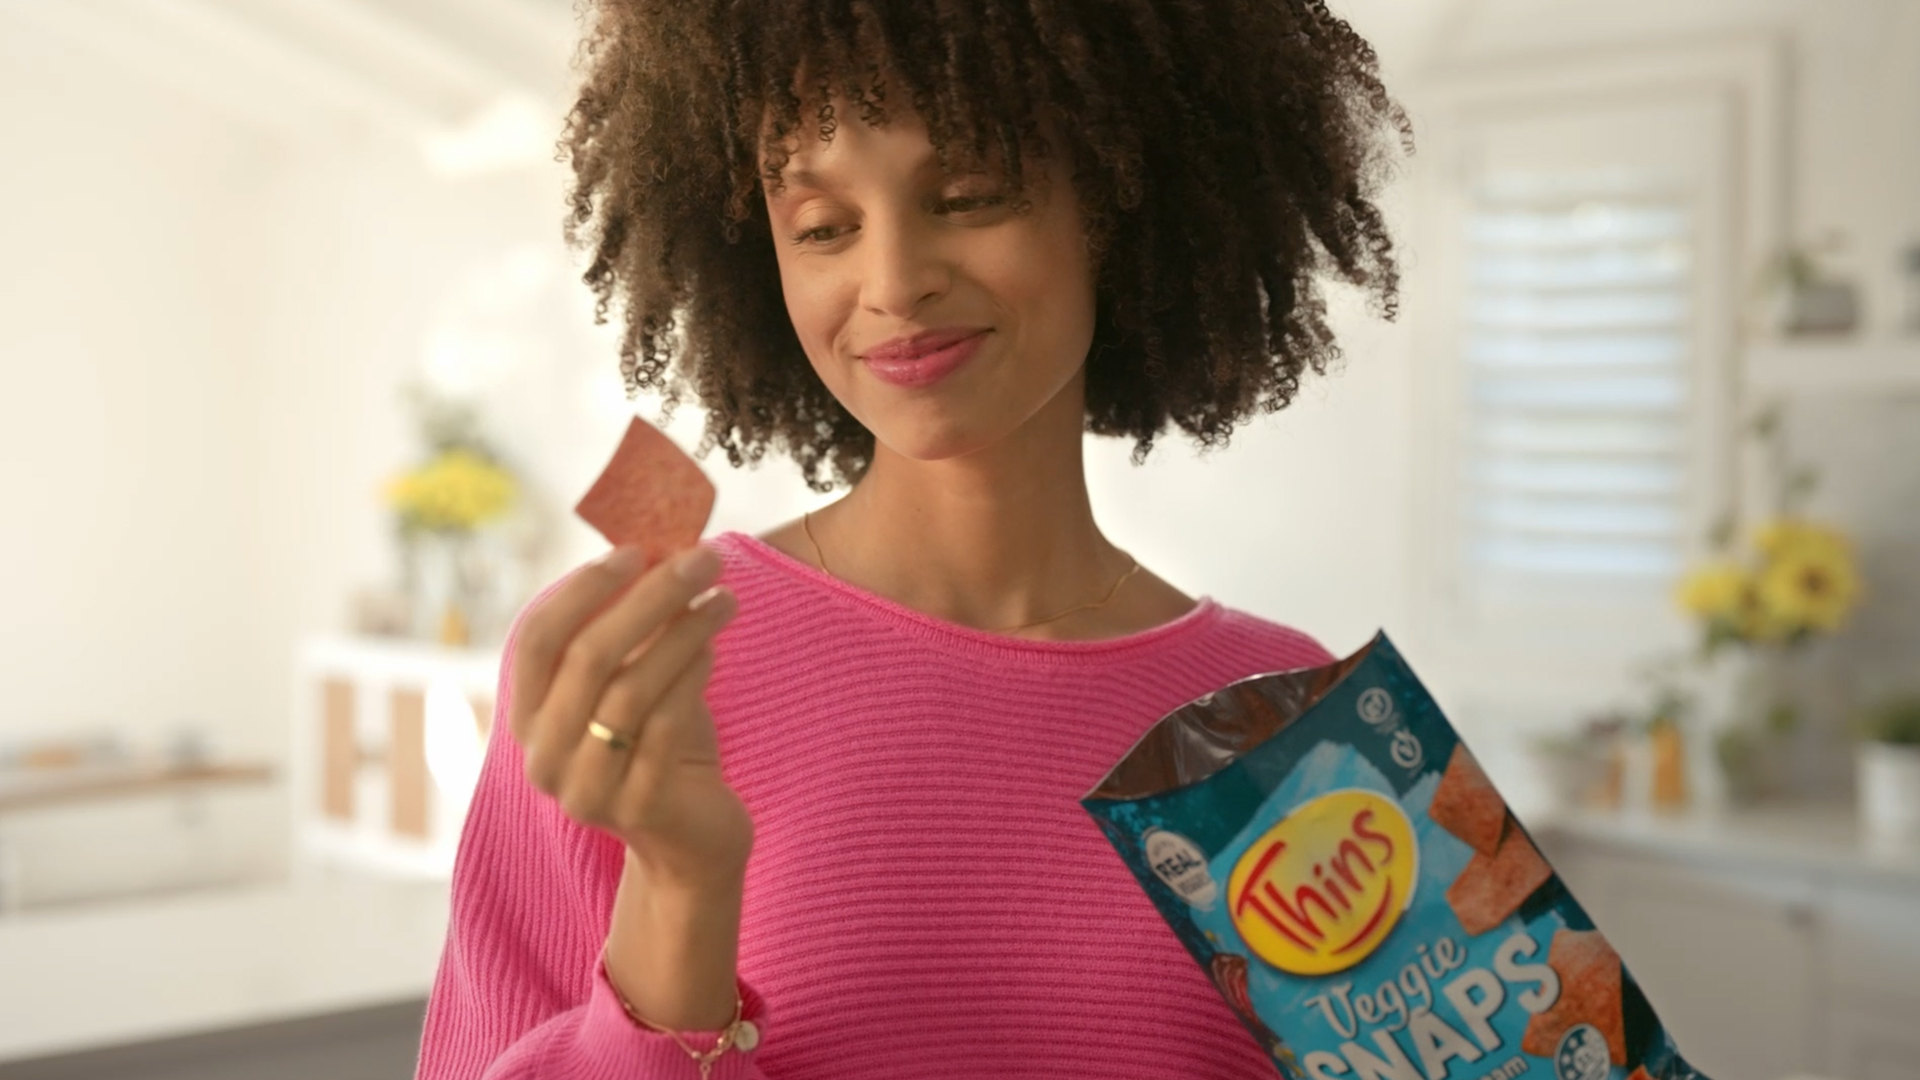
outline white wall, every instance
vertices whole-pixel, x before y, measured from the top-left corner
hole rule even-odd
[[[485,326],[512,340],[518,363],[485,391],[504,442],[550,501],[559,528],[534,577],[542,581],[598,551],[599,540],[567,511],[602,463],[624,421],[609,333],[588,325],[585,292],[559,238],[563,174],[558,166],[451,181],[428,172],[410,147],[373,141],[278,147],[163,89],[47,39],[0,34],[0,233],[10,263],[0,274],[0,353],[6,365],[0,482],[13,500],[0,550],[8,607],[0,629],[12,685],[0,734],[100,719],[149,735],[188,717],[204,719],[229,748],[281,756],[291,648],[301,634],[345,629],[350,591],[395,572],[377,485],[415,453],[396,388],[448,326]],[[1333,377],[1310,382],[1293,409],[1247,424],[1230,449],[1203,462],[1174,434],[1136,471],[1122,441],[1094,440],[1089,463],[1096,508],[1115,538],[1183,587],[1306,629],[1340,652],[1387,627],[1443,696],[1457,673],[1420,666],[1412,572],[1412,367],[1422,361],[1417,295],[1398,326],[1373,321],[1343,294],[1335,308],[1347,361]],[[1488,1],[1457,6],[1354,0],[1357,25],[1380,38],[1389,81],[1419,119],[1419,74],[1432,63],[1488,65],[1557,49],[1778,27],[1794,41],[1792,221],[1803,235],[1845,227],[1876,323],[1891,321],[1893,249],[1920,231],[1920,5],[1896,0],[1722,0],[1701,4]],[[783,460],[734,475],[717,455],[706,460],[722,489],[714,527],[759,530],[815,502]],[[1868,495],[1835,486],[1832,505],[1874,516],[1862,531],[1885,540],[1875,559],[1920,531],[1885,507],[1914,488],[1911,469],[1880,469]],[[1419,288],[1420,242],[1404,182],[1387,200],[1412,290]],[[699,421],[690,411],[674,427],[691,442]],[[1814,439],[1846,436],[1845,412]]]
[[[0,487],[8,503],[0,539],[0,654],[5,657],[7,708],[0,715],[0,739],[113,727],[142,749],[191,724],[238,753],[259,749],[280,718],[284,693],[274,674],[278,627],[254,600],[272,563],[253,504],[264,478],[255,448],[259,367],[253,345],[261,282],[247,243],[263,218],[276,160],[270,149],[220,117],[79,52],[26,35],[0,34],[0,252],[0,365]],[[204,833],[162,825],[148,829],[108,810],[0,818],[0,836],[34,868],[66,863],[63,879],[37,881],[52,892],[169,879],[194,850],[216,863],[244,857],[231,845],[208,850]],[[240,803],[242,832],[272,800],[256,792],[215,797],[216,804]],[[78,821],[103,814],[84,838],[63,835]]]
[[[232,727],[258,724],[274,713],[275,691],[258,664],[265,649],[250,596],[264,567],[249,501],[262,476],[251,445],[258,375],[250,345],[260,295],[245,241],[263,215],[262,197],[274,163],[267,150],[221,119],[63,49],[8,34],[0,37],[0,141],[7,164],[0,176],[0,229],[7,258],[0,268],[0,351],[7,373],[0,411],[0,488],[7,494],[7,528],[0,535],[0,591],[8,598],[0,645],[9,662],[7,727],[112,718],[150,729],[195,716]]]

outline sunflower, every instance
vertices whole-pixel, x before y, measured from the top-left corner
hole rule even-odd
[[[1844,534],[1829,527],[1800,518],[1783,517],[1764,524],[1757,529],[1754,538],[1755,546],[1765,559],[1774,560],[1793,552],[1817,551],[1830,556],[1838,556],[1851,560],[1851,544]]]
[[[1830,632],[1840,627],[1860,592],[1860,581],[1846,542],[1832,535],[1809,542],[1805,538],[1779,547],[1759,574],[1758,589],[1762,607],[1779,623]]]
[[[1729,642],[1762,643],[1796,642],[1811,633],[1836,631],[1854,606],[1862,589],[1850,540],[1841,531],[1800,517],[1784,516],[1761,525],[1750,534],[1751,548],[1725,555],[1692,571],[1681,580],[1674,594],[1679,605],[1702,624],[1707,653]]]
[[[1699,618],[1709,620],[1736,620],[1745,605],[1746,595],[1752,591],[1753,583],[1749,571],[1731,560],[1719,560],[1696,569],[1682,580],[1676,592],[1676,598],[1684,610]]]
[[[1759,578],[1750,578],[1743,589],[1739,609],[1731,624],[1734,636],[1742,640],[1759,643],[1776,643],[1788,640],[1803,625],[1783,616],[1780,610],[1766,601]]]

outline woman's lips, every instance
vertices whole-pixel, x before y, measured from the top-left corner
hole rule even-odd
[[[909,358],[890,358],[871,354],[863,359],[875,376],[890,384],[906,387],[923,387],[935,383],[965,363],[975,352],[988,331],[980,331],[934,350]]]

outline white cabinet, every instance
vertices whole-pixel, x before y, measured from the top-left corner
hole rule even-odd
[[[331,862],[402,876],[444,880],[450,875],[459,835],[484,752],[501,671],[497,649],[452,649],[425,642],[329,637],[303,640],[296,656],[290,767],[297,871],[302,873]]]
[[[1801,883],[1770,880],[1759,875],[1697,870],[1642,856],[1583,849],[1577,840],[1564,855],[1565,844],[1550,846],[1549,854],[1568,885],[1612,943],[1687,1058],[1710,1077],[1768,1080],[1794,1072],[1818,1072],[1818,942],[1811,915],[1811,896]]]
[[[1920,874],[1862,863],[1845,873],[1846,843],[1839,839],[1798,859],[1794,844],[1758,845],[1752,832],[1717,845],[1711,829],[1616,828],[1590,820],[1568,827],[1547,822],[1534,830],[1554,867],[1615,946],[1687,1058],[1715,1080],[1776,1080],[1802,1073],[1843,1080],[1920,1080]]]
[[[1889,888],[1862,886],[1834,891],[1825,910],[1826,982],[1833,994],[1829,1009],[1829,1072],[1855,1080],[1915,1080],[1920,1077],[1920,907],[1912,893]]]
[[[1830,1047],[1828,1073],[1849,1080],[1914,1080],[1920,1076],[1920,1022],[1912,1009],[1903,1016],[1890,1015],[1887,1011],[1842,998],[1834,1002],[1829,1012]]]

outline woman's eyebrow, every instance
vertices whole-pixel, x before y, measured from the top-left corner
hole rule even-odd
[[[819,174],[804,168],[789,170],[783,174],[786,181],[792,186],[806,187],[818,190],[822,190],[830,186]]]
[[[830,179],[803,166],[786,168],[781,174],[783,186],[798,187],[821,191],[829,191],[834,188]],[[916,164],[915,172],[926,174],[939,171],[938,156],[929,152]],[[966,169],[958,172],[954,176],[988,175],[988,171],[983,169]]]

